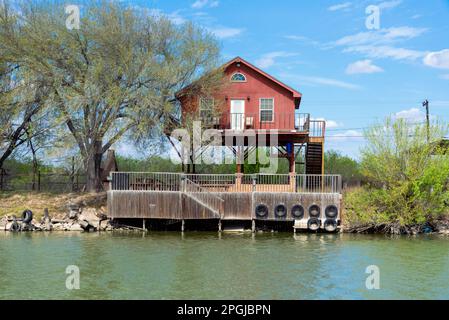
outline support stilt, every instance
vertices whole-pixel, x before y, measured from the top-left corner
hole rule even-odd
[[[146,222],[144,218],[143,220],[142,224],[143,222],[142,227],[145,232],[146,230]]]
[[[181,232],[184,232],[185,230],[185,221],[183,218],[181,226]]]
[[[221,232],[222,232],[222,222],[223,221],[219,220],[218,225],[218,231]]]
[[[253,219],[252,222],[252,229],[251,227],[252,233],[254,233],[256,232],[256,220]]]

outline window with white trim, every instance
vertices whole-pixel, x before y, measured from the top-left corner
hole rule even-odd
[[[263,122],[272,122],[274,117],[274,99],[272,98],[264,98],[260,99],[260,121]]]
[[[231,82],[246,82],[246,76],[244,74],[240,73],[234,73],[231,78]]]
[[[203,118],[209,118],[213,115],[214,105],[214,99],[212,98],[201,97],[199,103],[199,109],[200,117]]]

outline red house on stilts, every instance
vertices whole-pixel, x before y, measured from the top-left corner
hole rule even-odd
[[[210,127],[219,130],[222,136],[222,145],[231,148],[235,155],[246,160],[249,154],[255,150],[246,137],[248,132],[254,133],[257,142],[263,134],[269,146],[271,140],[276,140],[276,145],[270,144],[278,150],[277,156],[289,159],[289,173],[324,174],[323,152],[324,148],[325,121],[311,120],[309,113],[300,113],[302,93],[283,83],[240,57],[236,57],[223,66],[225,81],[223,87],[208,96],[197,95],[193,96],[183,95],[183,89],[176,95],[181,105],[182,115],[195,115]],[[192,165],[188,166],[193,173],[195,160],[193,155],[189,161]],[[242,164],[237,163],[237,173],[243,172]],[[218,111],[212,111],[213,105]],[[301,170],[295,164],[301,164]]]
[[[175,150],[179,145],[175,140],[181,140],[184,148],[177,151],[183,162],[184,173],[162,172],[145,173],[139,172],[117,172],[112,174],[111,189],[108,193],[108,210],[113,219],[142,219],[142,228],[146,229],[146,223],[171,225],[177,220],[182,231],[200,221],[206,221],[213,226],[215,222],[219,231],[236,226],[253,231],[279,226],[286,229],[335,232],[341,224],[341,177],[337,175],[325,175],[323,165],[323,151],[325,131],[325,122],[312,120],[309,114],[300,112],[302,94],[241,58],[237,57],[224,65],[219,72],[224,81],[205,89],[208,79],[194,83],[178,92],[176,96],[181,110],[181,118],[172,123],[181,130],[174,131],[175,127],[166,129],[166,133]],[[201,130],[210,129],[214,142],[213,146],[230,148],[237,158],[237,174],[195,174],[195,163],[200,163],[209,145],[198,144],[198,126]],[[259,173],[244,174],[245,163],[253,164],[259,147],[269,147],[270,151],[275,150],[271,158],[280,157],[289,159],[289,174],[274,172],[271,159],[269,170],[262,166]],[[192,129],[193,137],[187,134]],[[211,73],[203,77],[216,75]]]

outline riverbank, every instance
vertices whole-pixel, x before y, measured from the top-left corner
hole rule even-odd
[[[106,193],[91,194],[87,193],[78,193],[60,194],[25,192],[21,193],[9,193],[1,192],[0,197],[0,231],[20,230],[25,231],[101,231],[124,230],[142,230],[137,227],[120,225],[112,222],[108,216],[106,204],[107,198]],[[344,233],[398,234],[411,234],[432,233],[449,234],[449,214],[441,216],[437,219],[430,219],[422,223],[402,226],[396,223],[388,223],[384,221],[372,219],[373,214],[357,207],[357,203],[354,199],[354,190],[344,195],[343,223],[340,231]],[[21,220],[24,210],[30,210],[34,213],[32,221],[24,226]]]
[[[390,203],[385,203],[385,199],[376,199],[378,192],[384,190],[376,190],[360,187],[346,190],[343,195],[344,208],[343,217],[343,230],[347,233],[395,234],[405,234],[414,235],[424,233],[434,233],[449,234],[449,206],[445,205],[446,211],[436,210],[431,206],[425,206],[421,209],[413,208],[415,213],[411,215],[402,207],[396,211],[392,208],[396,206]]]

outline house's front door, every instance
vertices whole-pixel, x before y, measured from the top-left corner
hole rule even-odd
[[[231,110],[230,114],[231,118],[231,129],[234,130],[243,130],[244,128],[245,112],[245,100],[239,99],[235,99],[237,100],[231,100],[231,106],[230,110]]]

